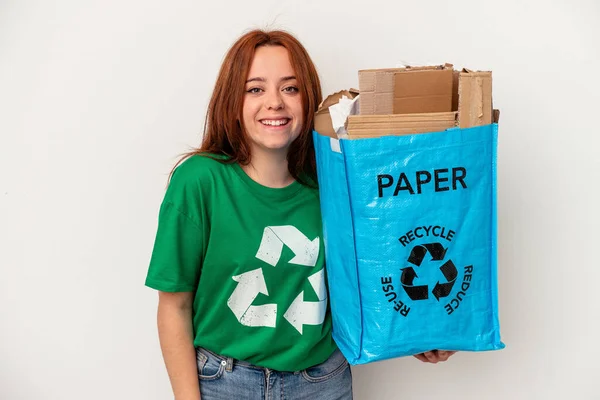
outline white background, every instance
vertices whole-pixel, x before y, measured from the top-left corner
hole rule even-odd
[[[319,70],[325,94],[358,85],[357,69],[395,66],[400,63],[450,62],[459,67],[494,70],[494,106],[501,109],[498,176],[500,321],[505,350],[485,353],[460,353],[443,365],[427,365],[409,357],[353,368],[355,399],[599,399],[600,278],[599,147],[598,116],[600,112],[600,4],[596,1],[539,0],[467,1],[291,1],[280,0],[228,1],[156,0],[54,1],[0,0],[0,398],[4,400],[157,399],[172,398],[158,343],[155,325],[156,293],[143,285],[168,172],[180,153],[199,143],[206,107],[222,57],[234,40],[251,27],[285,28],[297,35],[307,48]]]

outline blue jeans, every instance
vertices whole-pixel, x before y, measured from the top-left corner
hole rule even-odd
[[[197,348],[197,360],[201,394],[202,400],[348,400],[352,400],[352,379],[350,367],[345,358],[339,350],[335,351],[330,358],[323,363],[298,372],[281,372],[220,356],[202,348]]]

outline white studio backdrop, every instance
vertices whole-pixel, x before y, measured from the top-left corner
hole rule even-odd
[[[235,1],[149,0],[63,1],[0,0],[0,400],[157,399],[172,398],[158,343],[155,322],[156,292],[143,286],[168,172],[180,153],[199,143],[206,107],[222,57],[235,39],[251,27],[268,27],[289,29],[305,44],[319,70],[325,93],[358,86],[357,69],[391,67],[401,63],[452,62],[455,66],[494,71],[494,106],[501,109],[498,172],[500,321],[505,350],[486,353],[459,353],[445,364],[425,365],[412,358],[396,359],[353,368],[355,399],[600,399],[596,384],[600,373],[600,299],[599,225],[600,137],[596,121],[600,99],[599,3],[595,1],[540,0],[458,1]]]

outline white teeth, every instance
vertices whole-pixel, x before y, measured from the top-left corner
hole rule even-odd
[[[274,126],[278,126],[283,125],[287,123],[287,120],[262,120],[261,122],[265,125]]]

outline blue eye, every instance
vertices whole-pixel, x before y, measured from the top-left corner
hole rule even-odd
[[[257,88],[252,88],[248,90],[247,89],[247,93],[251,93],[255,94],[260,92],[263,89]]]
[[[298,88],[294,86],[292,86],[285,88],[284,91],[292,93],[296,93],[300,90]]]

